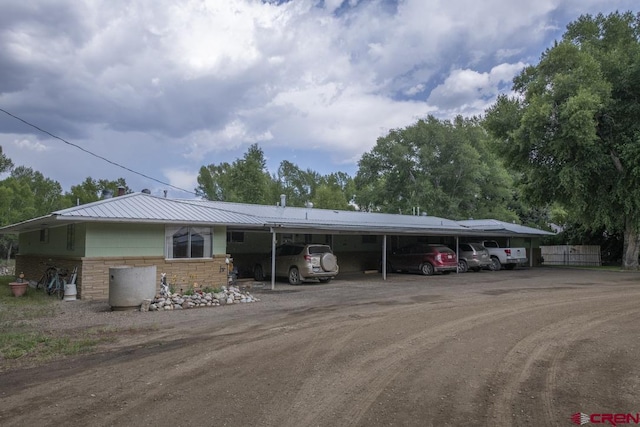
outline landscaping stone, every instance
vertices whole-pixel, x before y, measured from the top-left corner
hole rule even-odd
[[[222,287],[222,292],[210,293],[206,293],[199,291],[195,291],[192,295],[177,294],[173,294],[166,296],[158,295],[152,300],[146,300],[140,311],[178,310],[206,307],[214,307],[222,305],[244,303],[251,303],[261,301],[246,291],[240,291],[240,289],[234,286],[228,287]]]

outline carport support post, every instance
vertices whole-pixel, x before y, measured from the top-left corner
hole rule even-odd
[[[276,265],[275,259],[276,261],[275,255],[276,241],[277,241],[275,229],[273,228],[271,229],[272,233],[271,264],[271,290],[275,290],[275,282],[276,270],[275,263]]]
[[[459,264],[459,236],[456,236],[456,259],[458,263],[458,267],[456,271],[456,274],[459,274]]]
[[[532,267],[533,267],[533,238],[530,238],[529,262],[529,266]]]
[[[386,282],[386,277],[387,273],[386,268],[387,264],[386,260],[387,254],[387,237],[386,233],[383,237],[382,258],[382,270],[381,268],[383,278]]]

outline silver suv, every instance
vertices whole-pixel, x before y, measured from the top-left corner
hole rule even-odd
[[[338,274],[339,268],[337,262],[337,258],[333,253],[329,245],[319,244],[287,243],[276,247],[275,257],[276,267],[276,277],[287,277],[290,284],[297,285],[308,279],[318,279],[322,282],[328,282]],[[254,279],[261,282],[267,276],[271,276],[271,253],[259,263],[254,266]]]
[[[459,250],[458,261],[458,271],[462,273],[469,271],[467,270],[478,271],[482,269],[489,268],[492,262],[489,252],[483,245],[476,243],[459,243],[458,250]],[[455,251],[455,245],[451,248]]]

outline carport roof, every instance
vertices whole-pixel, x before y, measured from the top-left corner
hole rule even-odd
[[[476,231],[490,232],[496,235],[502,234],[526,236],[554,235],[555,233],[550,232],[513,223],[506,222],[493,219],[479,219],[477,220],[469,220],[457,221],[460,225]]]
[[[464,220],[459,222],[437,217],[362,212],[325,209],[290,207],[222,202],[190,199],[170,199],[153,196],[145,193],[133,193],[101,200],[91,203],[54,212],[49,215],[0,228],[0,234],[15,233],[38,230],[43,228],[80,222],[109,222],[213,225],[223,225],[246,230],[255,229],[259,230],[272,229],[282,232],[300,231],[305,233],[324,232],[370,234],[429,234],[454,236],[471,235],[485,235],[489,232],[499,231],[498,225],[493,224],[496,228],[466,225]],[[514,227],[508,229],[503,228],[501,233],[533,235],[538,236],[552,234],[541,230],[495,221],[495,223],[507,224]]]

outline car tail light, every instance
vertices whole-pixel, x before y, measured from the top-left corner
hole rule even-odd
[[[505,249],[505,252],[507,256],[511,256],[511,249]]]
[[[443,254],[439,253],[435,256],[435,259],[439,262],[443,261],[442,260],[442,255]]]
[[[304,259],[308,262],[310,262],[312,258],[310,255],[304,255]]]

